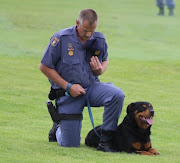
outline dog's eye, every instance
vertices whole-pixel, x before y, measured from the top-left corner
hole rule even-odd
[[[141,111],[141,112],[146,110],[145,106],[144,108],[143,106],[140,111]]]
[[[144,107],[140,108],[139,108],[137,112],[138,113],[142,112],[146,110],[146,108],[142,108]]]

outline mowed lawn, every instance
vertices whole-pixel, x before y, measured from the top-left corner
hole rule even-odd
[[[51,0],[53,1],[41,0],[37,1],[33,0],[26,0],[22,1],[18,0],[0,0],[0,162],[71,162],[75,163],[94,162],[100,163],[109,162],[159,162],[163,163],[167,162],[180,163],[180,109],[179,105],[180,99],[180,14],[179,8],[180,2],[176,1],[175,17],[171,17],[167,16],[167,8],[165,16],[156,16],[158,11],[154,1],[136,0],[118,0],[106,1],[108,0],[75,1]],[[48,133],[52,125],[52,123],[45,104],[50,86],[47,79],[39,70],[39,65],[41,58],[51,36],[59,30],[68,27],[73,26],[80,10],[86,8],[92,8],[96,10],[99,16],[99,24],[97,30],[103,32],[107,38],[109,49],[109,66],[107,70],[100,78],[102,82],[111,82],[122,89],[126,96],[122,113],[119,122],[120,124],[126,113],[126,108],[129,103],[137,101],[150,101],[154,107],[155,115],[151,138],[153,147],[161,154],[154,157],[123,153],[107,153],[99,152],[94,149],[85,146],[84,141],[87,134],[92,127],[86,107],[83,116],[84,116],[81,134],[81,148],[62,148],[56,143],[48,143]],[[95,125],[102,124],[103,107],[99,108],[92,108]]]

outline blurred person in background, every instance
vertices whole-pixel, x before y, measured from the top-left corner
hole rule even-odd
[[[172,16],[174,15],[174,11],[175,5],[174,0],[156,0],[156,4],[159,9],[159,11],[158,15],[163,16],[165,14],[164,9],[165,4],[167,6],[169,10],[169,14],[167,15]]]

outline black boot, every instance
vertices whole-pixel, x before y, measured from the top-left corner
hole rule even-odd
[[[49,132],[49,142],[56,142],[57,141],[56,136],[56,131],[59,125],[57,123],[53,122],[53,125],[50,131]]]
[[[173,16],[174,14],[173,9],[175,8],[169,8],[169,16]]]
[[[97,150],[105,152],[117,152],[113,149],[112,142],[112,138],[114,134],[114,131],[111,131],[101,130],[101,137],[102,137],[98,145]]]
[[[159,7],[159,11],[158,15],[163,16],[164,14],[164,7]]]

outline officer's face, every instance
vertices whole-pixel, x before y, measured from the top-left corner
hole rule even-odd
[[[82,42],[83,40],[83,42],[88,40],[93,34],[97,26],[97,22],[94,23],[93,26],[90,26],[87,20],[85,20],[82,24],[82,26],[78,20],[76,20],[77,30],[78,34],[78,38],[79,37]]]

